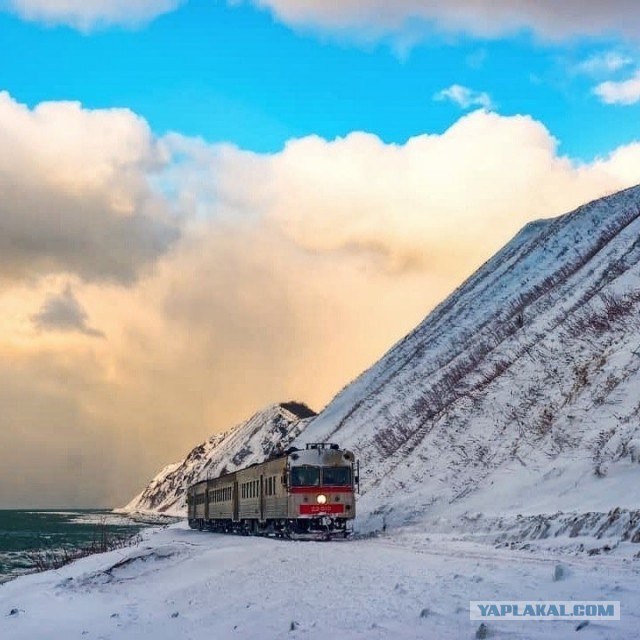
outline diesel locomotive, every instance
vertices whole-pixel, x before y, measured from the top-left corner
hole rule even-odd
[[[189,487],[187,494],[188,518],[189,526],[194,529],[253,535],[272,535],[289,538],[322,538],[347,537],[352,531],[352,522],[356,514],[355,494],[359,481],[359,466],[352,452],[340,449],[337,444],[315,443],[306,445],[306,449],[291,448],[279,456],[212,479],[203,480]]]

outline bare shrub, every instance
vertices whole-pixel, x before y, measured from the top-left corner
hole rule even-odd
[[[75,548],[47,549],[38,549],[25,554],[26,559],[36,572],[41,572],[58,569],[77,560],[94,554],[103,553],[114,550],[136,546],[142,541],[141,533],[129,534],[118,534],[111,532],[103,519],[98,527],[90,544]]]

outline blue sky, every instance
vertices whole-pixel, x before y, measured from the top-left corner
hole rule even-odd
[[[351,33],[320,31],[280,22],[271,14],[248,4],[232,6],[211,0],[193,0],[144,24],[99,26],[79,31],[69,25],[23,19],[9,12],[0,14],[0,39],[7,54],[0,59],[0,88],[30,106],[49,100],[78,100],[87,108],[127,107],[147,119],[156,134],[176,131],[212,142],[230,141],[247,150],[279,151],[287,140],[315,133],[329,140],[356,130],[374,133],[387,142],[403,142],[417,134],[442,132],[475,104],[464,107],[450,100],[434,100],[435,95],[455,84],[489,96],[492,108],[502,115],[527,114],[544,123],[561,144],[560,152],[586,161],[638,137],[639,105],[604,104],[593,90],[600,82],[629,78],[637,66],[635,42],[630,38],[575,35],[549,41],[525,26],[513,34],[485,37],[461,33],[430,33],[402,51],[398,34],[385,34],[366,43]],[[587,60],[609,54],[625,60],[619,69],[588,72],[583,69]]]

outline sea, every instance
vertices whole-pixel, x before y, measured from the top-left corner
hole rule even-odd
[[[0,510],[0,584],[20,575],[35,571],[34,554],[45,552],[50,553],[89,547],[100,539],[105,532],[110,536],[123,537],[129,535],[133,537],[143,529],[150,526],[167,523],[168,519],[136,519],[123,514],[116,514],[109,510]]]

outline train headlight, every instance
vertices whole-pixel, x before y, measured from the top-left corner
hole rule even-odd
[[[325,504],[327,501],[327,499],[326,495],[322,494],[319,494],[317,497],[317,502],[320,504]]]

